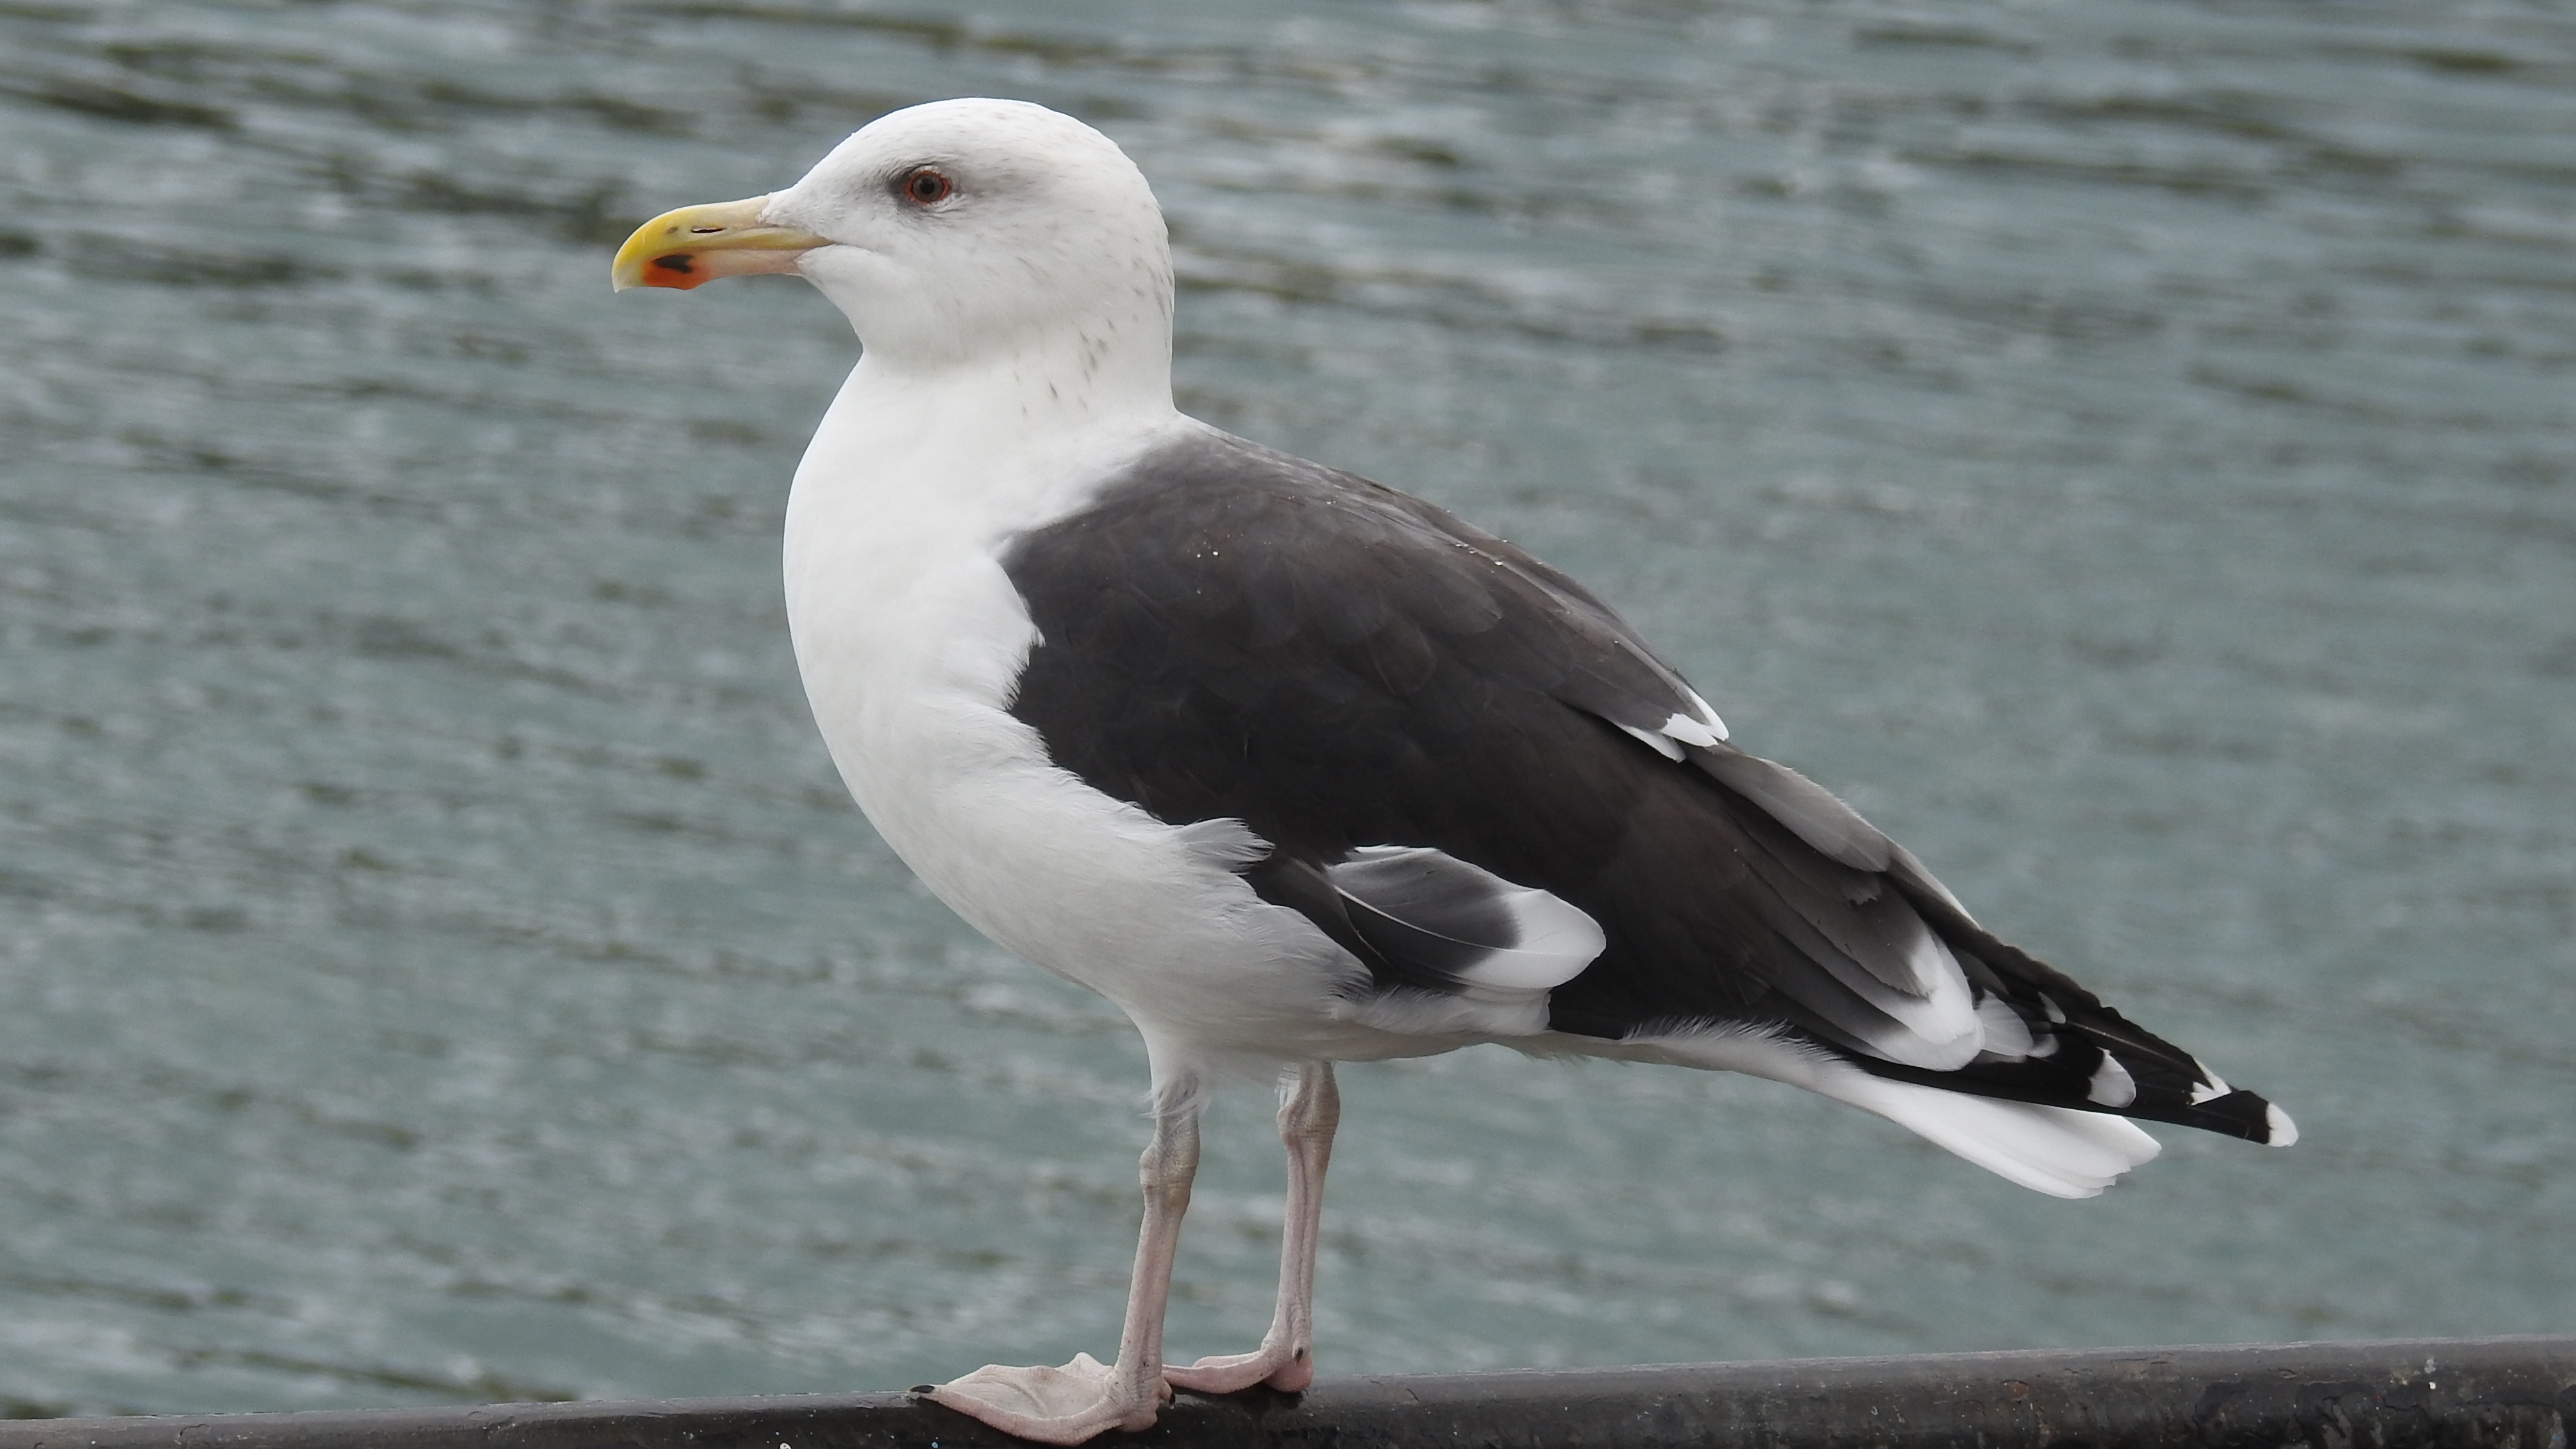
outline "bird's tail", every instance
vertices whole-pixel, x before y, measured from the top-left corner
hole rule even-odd
[[[2297,1127],[2287,1114],[2255,1092],[2234,1088],[2186,1051],[2139,1027],[2070,978],[1981,929],[1945,896],[1901,880],[1898,886],[1967,972],[1982,1016],[2002,1030],[1988,1030],[1989,1049],[1965,1066],[1939,1072],[1856,1056],[1854,1063],[1878,1078],[2013,1102],[2150,1120],[2203,1129],[2267,1145],[2286,1146],[2297,1140]],[[2016,1053],[2023,1035],[2030,1044]]]

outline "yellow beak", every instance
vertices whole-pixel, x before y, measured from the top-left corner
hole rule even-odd
[[[613,290],[647,286],[688,289],[720,276],[792,272],[802,253],[831,243],[825,237],[761,223],[760,214],[771,198],[766,195],[733,202],[686,207],[660,215],[637,230],[620,246],[612,266]]]

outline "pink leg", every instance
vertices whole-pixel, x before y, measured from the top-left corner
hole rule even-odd
[[[1288,1082],[1278,1120],[1289,1167],[1279,1293],[1273,1322],[1260,1347],[1250,1354],[1206,1358],[1189,1367],[1167,1366],[1164,1376],[1172,1386],[1208,1394],[1231,1393],[1262,1384],[1288,1392],[1301,1391],[1312,1382],[1311,1307],[1324,1181],[1340,1111],[1332,1064],[1318,1061],[1297,1068]]]
[[[1117,1363],[1105,1366],[1084,1353],[1062,1367],[1013,1367],[988,1365],[927,1393],[925,1397],[1012,1435],[1049,1444],[1075,1446],[1112,1427],[1133,1431],[1151,1427],[1170,1392],[1161,1364],[1162,1337],[1175,1252],[1199,1157],[1199,1113],[1194,1086],[1167,1089],[1158,1083],[1153,1138],[1140,1163],[1144,1215]]]

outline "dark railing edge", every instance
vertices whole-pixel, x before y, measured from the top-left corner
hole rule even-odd
[[[2576,1335],[1996,1352],[1322,1380],[1304,1395],[1181,1396],[1153,1431],[1101,1440],[1112,1447],[1329,1445],[1337,1449],[1515,1446],[1519,1449],[1660,1449],[1709,1445],[1818,1449],[2262,1449],[2297,1444],[2316,1449],[2565,1449],[2576,1417]],[[463,1449],[983,1449],[1017,1442],[899,1392],[264,1413],[0,1421],[0,1449]]]

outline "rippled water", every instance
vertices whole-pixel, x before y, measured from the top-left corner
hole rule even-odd
[[[644,214],[775,188],[873,113],[944,94],[1018,94],[1102,124],[1153,176],[1181,248],[1184,403],[1220,424],[1432,495],[1595,582],[1683,664],[1754,748],[1801,765],[1908,840],[1988,919],[2299,1113],[2308,1140],[2281,1154],[2167,1130],[2168,1156],[2097,1203],[2038,1199],[1864,1116],[1755,1081],[1471,1054],[1349,1073],[1317,1332],[1326,1371],[1418,1370],[2028,1345],[2569,1330],[2576,1289],[2576,153],[2576,16],[2564,3],[1338,4],[11,4],[0,17],[0,1267],[0,1405],[17,1414],[880,1387],[1112,1345],[1130,1239],[1142,1053],[1114,1012],[1001,956],[915,887],[840,793],[792,679],[774,569],[785,479],[855,344],[828,305],[790,280],[612,298],[606,250]],[[1181,1353],[1246,1346],[1266,1319],[1278,1168],[1259,1101],[1220,1106],[1174,1314]]]

